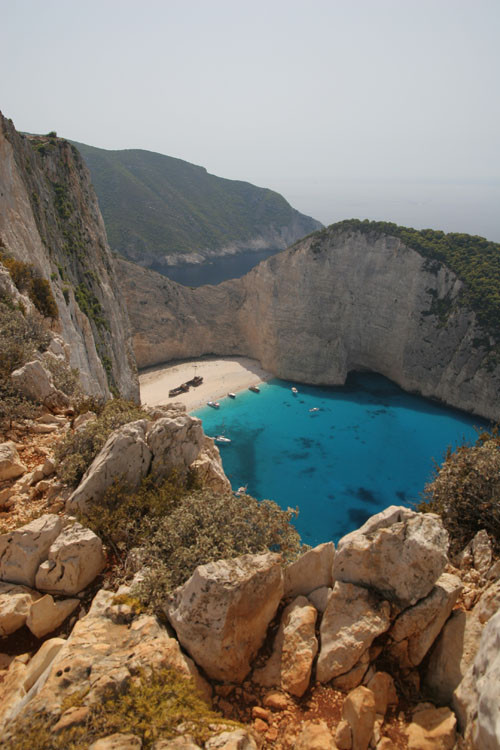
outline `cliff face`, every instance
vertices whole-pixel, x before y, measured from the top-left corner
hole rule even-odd
[[[78,368],[84,390],[89,394],[109,396],[111,386],[127,398],[138,399],[138,386],[135,361],[131,347],[129,325],[125,307],[120,298],[104,227],[88,171],[76,149],[66,141],[52,137],[23,136],[15,131],[14,124],[0,115],[0,238],[5,249],[17,259],[33,264],[41,275],[48,280],[57,303],[59,314],[55,327],[70,346],[72,367]]]
[[[241,354],[259,359],[263,366],[279,377],[315,384],[342,384],[350,370],[370,370],[383,374],[404,388],[492,419],[500,419],[498,400],[500,369],[488,359],[487,335],[477,322],[475,313],[460,304],[461,281],[445,264],[427,259],[395,237],[340,227],[306,239],[286,251],[263,262],[243,278],[212,287],[203,287],[193,290],[175,284],[158,275],[120,261],[119,274],[127,299],[133,330],[134,347],[139,367],[179,358],[209,354]]]

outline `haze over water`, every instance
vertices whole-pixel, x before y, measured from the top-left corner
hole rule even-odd
[[[273,499],[283,508],[299,506],[300,511],[296,524],[303,542],[312,545],[339,538],[362,524],[368,517],[393,504],[410,506],[419,500],[425,484],[431,478],[435,462],[440,463],[448,447],[475,441],[477,434],[473,426],[486,427],[486,421],[404,392],[382,376],[370,373],[350,375],[346,387],[324,388],[295,384],[300,392],[295,396],[291,391],[292,383],[275,379],[261,386],[260,395],[247,391],[237,394],[236,400],[222,399],[219,411],[206,406],[195,414],[202,419],[206,434],[213,436],[224,432],[233,442],[220,448],[224,469],[234,489],[246,485],[249,494],[259,499]]]

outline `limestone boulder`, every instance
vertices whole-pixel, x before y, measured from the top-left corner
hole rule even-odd
[[[472,664],[478,649],[483,627],[478,618],[471,612],[456,609],[451,615],[440,634],[431,653],[426,669],[424,679],[424,684],[431,698],[440,705],[451,704],[455,690]]]
[[[419,665],[437,637],[450,614],[462,589],[462,583],[457,576],[443,573],[429,594],[398,616],[389,632],[392,643],[388,648],[388,652],[399,664],[400,668],[409,668]]]
[[[17,478],[21,476],[27,471],[27,467],[25,465],[20,459],[15,443],[12,441],[8,441],[0,444],[0,482]]]
[[[334,561],[334,579],[375,589],[379,594],[402,607],[408,607],[429,594],[436,581],[442,573],[447,562],[448,536],[439,517],[433,514],[423,514],[394,506],[368,520],[360,529],[345,536],[338,543]]]
[[[222,493],[231,492],[231,485],[223,470],[222,463],[219,451],[213,440],[209,437],[205,436],[201,451],[198,456],[190,466],[190,469],[202,485],[207,488]]]
[[[45,514],[31,522],[11,532],[0,536],[0,580],[21,584],[33,588],[35,584],[35,576],[42,561],[46,559],[50,548],[62,529],[62,521],[56,514]]]
[[[186,414],[179,413],[176,417],[163,417],[154,422],[147,432],[146,439],[152,454],[151,474],[161,479],[174,469],[184,473],[199,455],[204,444],[205,437],[203,432],[201,420]]]
[[[283,593],[283,575],[278,554],[267,553],[259,555],[245,555],[235,559],[218,561],[197,567],[190,579],[174,593],[165,608],[165,612],[181,643],[198,665],[202,667],[210,678],[238,683],[242,681],[250,670],[250,664],[264,640],[268,626],[276,612]]]
[[[295,743],[294,750],[336,750],[336,745],[333,736],[328,727],[325,721],[320,720],[318,721],[308,721],[304,723]]]
[[[427,708],[414,712],[411,722],[406,729],[408,740],[408,750],[451,750],[455,747],[456,735],[456,718],[453,712],[447,707],[440,708]]]
[[[373,692],[364,686],[359,686],[350,692],[343,703],[342,716],[348,722],[351,729],[352,737],[352,750],[367,750],[372,736],[376,716],[375,705],[375,698]]]
[[[152,453],[145,440],[146,431],[148,423],[145,419],[124,425],[113,432],[86,472],[80,484],[68,499],[67,509],[85,511],[90,502],[99,500],[117,478],[125,485],[137,487],[142,479],[149,471],[152,459]]]
[[[69,406],[69,399],[64,393],[55,387],[51,374],[38,359],[27,363],[22,367],[12,372],[11,377],[13,384],[28,398],[38,403],[42,403],[50,409],[56,411],[64,409]]]
[[[332,588],[324,586],[310,592],[308,595],[309,600],[317,610],[318,612],[323,613],[327,606],[329,597],[332,591]]]
[[[496,580],[485,589],[473,609],[473,613],[482,624],[486,623],[500,608],[500,580]]]
[[[317,611],[309,602],[307,598],[299,595],[283,612],[280,625],[273,648],[273,653],[264,667],[254,671],[252,680],[259,684],[270,687],[280,687],[287,692],[298,697],[302,696],[309,686],[313,662],[318,650],[318,644],[315,632],[315,625],[317,617]]]
[[[257,750],[258,746],[255,740],[249,732],[243,729],[238,729],[234,731],[223,732],[210,738],[205,744],[205,750]]]
[[[398,700],[393,678],[389,673],[379,671],[372,676],[365,686],[373,692],[375,700],[375,706],[376,714],[385,716],[389,705],[397,705]]]
[[[168,667],[193,680],[197,688],[208,701],[212,691],[190,659],[183,654],[176,639],[169,636],[165,629],[154,616],[142,615],[125,622],[118,604],[114,603],[115,593],[101,590],[94,599],[87,615],[77,621],[69,637],[50,666],[46,680],[39,690],[23,708],[23,715],[35,715],[42,711],[59,716],[68,697],[75,694],[84,694],[83,705],[91,705],[99,701],[110,692],[118,692],[126,686],[132,677],[144,671],[157,670]]]
[[[80,592],[100,573],[105,564],[105,557],[102,543],[100,539],[94,532],[78,523],[74,522],[66,526],[51,545],[47,553],[47,558],[40,566],[36,574],[35,585],[38,590],[70,596]]]
[[[0,637],[4,637],[13,633],[23,626],[26,622],[31,606],[40,595],[35,591],[25,586],[0,582]]]
[[[313,591],[321,587],[333,587],[333,563],[335,548],[333,542],[327,542],[307,551],[294,562],[286,567],[284,573],[285,596],[289,597],[301,595],[308,595]]]
[[[489,621],[485,626],[481,638],[480,645],[473,664],[458,687],[455,691],[453,704],[456,709],[462,730],[465,732],[466,738],[471,739],[475,750],[500,750],[500,704],[498,698],[498,687],[500,683],[500,610]]]
[[[24,676],[23,687],[27,694],[33,686],[50,665],[66,642],[63,638],[52,638],[44,642],[34,656],[28,663]]]
[[[132,734],[116,733],[100,739],[96,741],[89,746],[89,750],[141,750],[142,746],[142,742],[140,738]]]
[[[371,645],[374,639],[390,627],[390,605],[371,591],[352,584],[337,581],[329,598],[327,607],[324,613],[320,629],[320,639],[321,645],[317,665],[316,675],[319,682],[325,683],[336,677],[349,672],[358,662]]]
[[[55,602],[52,596],[48,594],[32,603],[26,621],[26,625],[37,638],[41,638],[57,629],[66,619],[80,604],[80,599],[66,599]]]

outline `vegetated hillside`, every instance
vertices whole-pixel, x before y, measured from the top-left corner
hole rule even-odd
[[[120,254],[143,265],[159,268],[182,260],[182,256],[192,254],[191,261],[200,262],[208,255],[221,255],[247,249],[283,249],[298,239],[321,227],[319,222],[298,212],[278,193],[243,182],[225,179],[209,174],[206,169],[175,158],[143,150],[105,150],[75,142],[88,165],[99,201],[111,247]]]

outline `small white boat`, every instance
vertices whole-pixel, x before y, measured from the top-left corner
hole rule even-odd
[[[219,402],[213,401],[208,401],[207,404],[209,406],[216,409],[219,409],[220,405]]]
[[[298,394],[298,390],[297,388],[293,386],[292,388],[291,386],[291,390],[294,395]]]
[[[237,488],[239,489],[235,492],[236,496],[240,496],[247,493],[247,485]]]
[[[218,445],[223,445],[232,443],[231,439],[222,434],[214,437],[214,442]]]
[[[229,392],[228,395],[231,399],[235,399],[236,398],[236,394],[232,392]]]
[[[260,393],[260,389],[259,386],[255,385],[253,385],[249,387],[249,391],[250,390],[256,393]]]
[[[321,409],[318,407],[314,407],[310,409],[309,408],[309,412],[313,413],[316,412],[317,412]]]

